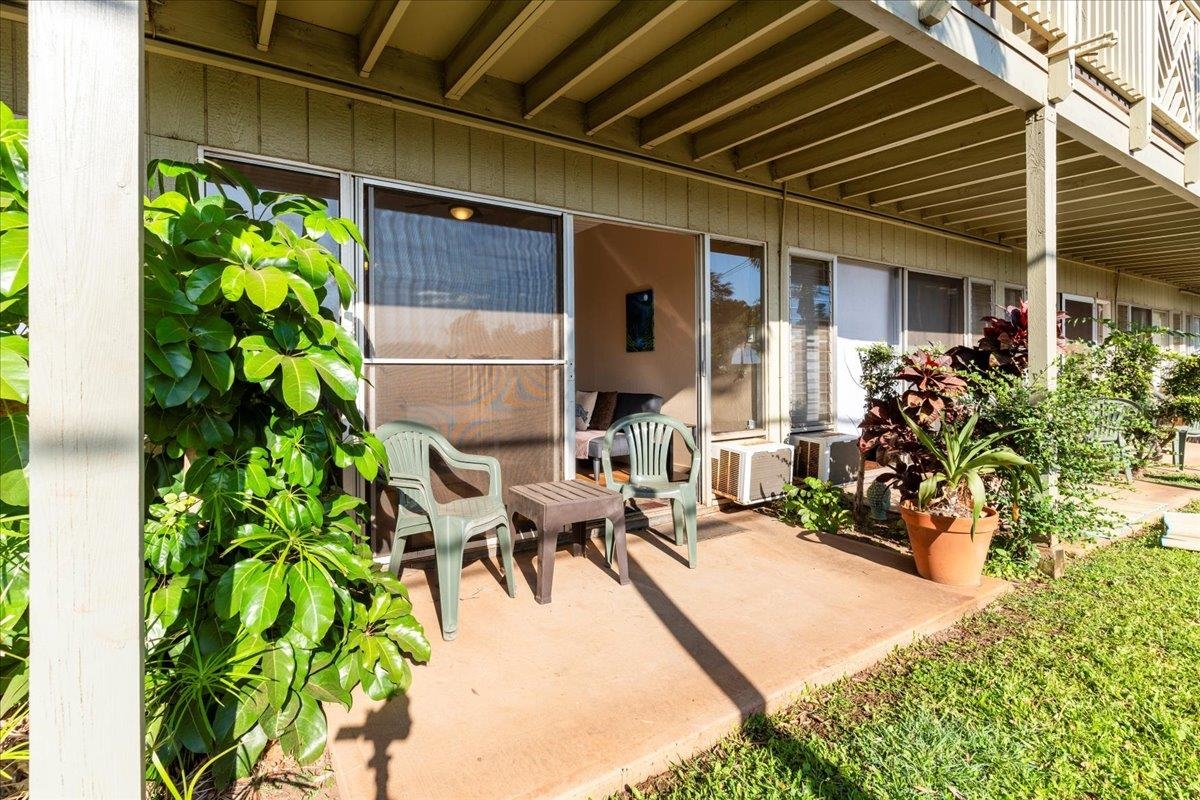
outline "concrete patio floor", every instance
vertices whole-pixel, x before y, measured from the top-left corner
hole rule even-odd
[[[657,773],[718,740],[751,713],[780,708],[808,685],[825,683],[869,665],[895,647],[944,628],[1005,592],[1009,584],[987,578],[980,589],[950,589],[917,578],[910,557],[840,537],[803,532],[751,511],[709,515],[701,520],[698,569],[689,571],[682,549],[648,531],[630,533],[631,585],[620,587],[593,540],[583,558],[558,549],[551,605],[538,605],[533,598],[533,553],[518,554],[518,598],[507,598],[494,561],[473,561],[463,575],[459,636],[453,643],[439,639],[435,582],[419,571],[405,572],[417,615],[434,641],[432,662],[415,670],[411,694],[383,704],[357,695],[352,712],[330,706],[331,748],[340,793],[344,800],[602,797]]]

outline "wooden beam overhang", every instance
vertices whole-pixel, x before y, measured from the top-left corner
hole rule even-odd
[[[1006,102],[981,89],[975,88],[970,91],[898,117],[887,123],[861,133],[816,146],[771,162],[772,177],[777,182],[789,180],[851,161],[860,160],[877,153],[906,145],[927,143],[932,137],[960,128],[967,127],[1010,114],[1013,110]]]
[[[861,158],[830,168],[817,170],[807,176],[810,187],[820,189],[834,186],[856,179],[866,178],[891,169],[924,161],[932,162],[949,156],[959,150],[1012,135],[1021,117],[1021,112],[1011,109],[1006,113],[904,144],[876,153],[870,158]]]
[[[897,210],[903,213],[921,212],[923,217],[939,217],[961,211],[973,211],[984,210],[1024,200],[1024,166],[1010,176],[998,178],[994,181],[967,186],[929,195],[924,198],[898,203]],[[1058,199],[1060,203],[1076,196],[1081,191],[1090,191],[1124,181],[1135,180],[1139,183],[1125,185],[1140,188],[1146,187],[1145,182],[1129,176],[1128,172],[1112,165],[1111,161],[1098,156],[1093,159],[1059,164]]]
[[[264,51],[268,51],[279,0],[258,0],[256,11],[255,42],[257,49]]]
[[[591,135],[620,119],[633,113],[641,106],[671,91],[699,73],[720,61],[736,57],[750,49],[781,26],[818,5],[816,0],[801,2],[773,0],[740,0],[677,43],[657,55],[642,67],[606,89],[585,105],[586,131]]]
[[[906,79],[884,85],[859,96],[830,107],[826,113],[810,117],[803,124],[796,123],[782,130],[773,131],[742,144],[734,149],[734,160],[740,170],[750,169],[783,157],[871,127],[888,125],[892,120],[915,114],[928,107],[947,105],[954,99],[976,89],[968,81],[941,68],[921,72]]]
[[[824,113],[873,91],[934,69],[936,65],[920,54],[898,43],[890,42],[873,51],[854,59],[838,69],[812,79],[750,107],[731,117],[714,123],[695,132],[692,136],[694,159],[702,160],[761,136],[786,127],[818,114]]]
[[[862,22],[840,13],[824,17],[782,43],[715,78],[641,119],[641,145],[646,148],[653,148],[675,137],[699,128],[753,104],[818,73],[840,65],[883,43],[887,37]]]
[[[684,0],[642,0],[636,3],[619,3],[610,11],[564,50],[524,85],[524,115],[526,119],[533,117],[595,70],[633,44],[644,34],[683,5]]]
[[[358,36],[358,53],[357,60],[358,74],[362,77],[369,76],[405,12],[409,7],[411,0],[376,0],[371,9]]]
[[[480,80],[502,55],[508,51],[550,7],[551,0],[492,0],[483,13],[458,42],[444,63],[444,97],[451,100],[459,100]]]
[[[1060,241],[1081,244],[1103,244],[1118,243],[1132,239],[1140,241],[1155,241],[1200,234],[1200,221],[1181,221],[1174,224],[1162,223],[1133,226],[1107,228],[1103,231],[1082,231],[1064,232],[1060,234]]]
[[[1060,231],[1078,231],[1094,229],[1106,229],[1114,224],[1125,222],[1141,222],[1163,220],[1177,220],[1181,218],[1194,218],[1195,212],[1182,203],[1176,202],[1166,202],[1161,204],[1147,206],[1137,209],[1128,209],[1115,212],[1097,214],[1083,219],[1061,220]],[[967,229],[977,231],[986,236],[998,237],[1010,242],[1024,239],[1024,230],[1022,222],[1011,220],[984,226],[971,226]]]
[[[941,152],[936,157],[936,164],[931,164],[926,158],[902,164],[865,177],[853,179],[840,184],[839,188],[842,198],[853,198],[886,190],[912,187],[917,189],[931,181],[938,186],[944,185],[942,181],[953,183],[982,171],[986,173],[1001,162],[1017,159],[1024,165],[1024,158],[1019,132],[1015,131],[998,138],[971,144],[959,149]]]

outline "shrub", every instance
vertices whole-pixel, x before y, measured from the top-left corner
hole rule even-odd
[[[351,335],[333,317],[327,286],[347,305],[355,287],[336,257],[316,241],[327,234],[340,244],[362,240],[351,221],[330,217],[320,200],[260,191],[230,168],[156,161],[149,171],[161,194],[147,202],[145,247],[146,423],[149,469],[157,482],[145,529],[147,629],[146,671],[149,744],[166,769],[187,775],[204,758],[238,746],[213,766],[219,781],[248,773],[270,739],[304,765],[319,757],[326,743],[325,701],[349,705],[351,693],[359,684],[375,700],[406,690],[411,679],[409,659],[425,660],[430,648],[400,582],[376,566],[361,535],[360,500],[342,491],[340,470],[353,466],[368,481],[387,463],[380,443],[366,431],[354,403],[362,373],[362,356]],[[238,187],[250,201],[250,210],[224,195],[226,184]],[[303,217],[303,230],[295,231],[279,219],[285,214]]]
[[[798,485],[788,484],[784,486],[784,494],[778,505],[779,515],[783,521],[811,530],[827,533],[835,533],[853,524],[853,517],[847,506],[844,491],[815,477],[807,477]]]
[[[1188,424],[1200,423],[1200,355],[1195,354],[1184,356],[1178,356],[1173,359],[1168,367],[1161,386],[1166,396],[1166,406],[1164,410],[1167,416],[1184,420]]]

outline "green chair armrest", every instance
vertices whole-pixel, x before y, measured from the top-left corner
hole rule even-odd
[[[461,469],[486,472],[489,477],[488,495],[494,497],[502,497],[501,469],[499,462],[496,458],[484,455],[467,454],[460,451],[452,445],[438,443],[436,447],[442,456],[450,466]]]

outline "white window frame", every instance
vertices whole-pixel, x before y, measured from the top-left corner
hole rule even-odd
[[[1002,307],[996,300],[1004,300],[998,294],[1000,285],[998,281],[984,278],[966,278],[967,287],[965,325],[966,345],[971,346],[976,343],[976,336],[972,331],[973,319],[971,315],[971,310],[974,304],[974,285],[979,284],[991,285],[992,312],[988,316],[996,316],[995,311]]]
[[[1078,295],[1064,292],[1060,294],[1058,311],[1066,314],[1066,305],[1068,301],[1089,304],[1092,309],[1091,318],[1092,316],[1090,341],[1094,343],[1098,341],[1098,334],[1099,324],[1096,318],[1097,302],[1097,298],[1093,296]],[[1059,323],[1059,335],[1065,337],[1066,319]]]
[[[964,324],[964,329],[958,343],[950,342],[945,343],[952,348],[955,344],[970,345],[970,282],[972,278],[958,274],[933,269],[919,268],[898,267],[901,271],[901,317],[900,321],[901,335],[901,347],[904,352],[911,349],[908,344],[909,275],[913,274],[960,280],[963,284],[962,293],[962,317]]]
[[[826,424],[817,424],[796,428],[791,425],[792,400],[789,381],[783,381],[783,401],[782,412],[787,414],[787,430],[791,433],[806,433],[836,430],[838,401],[837,358],[838,323],[836,309],[838,256],[826,252],[790,246],[785,248],[787,263],[781,265],[781,296],[785,310],[789,309],[791,260],[792,256],[827,262],[829,266],[830,298],[830,321],[828,351],[830,369],[829,420]],[[791,339],[790,310],[788,310],[787,333],[788,341],[786,347],[782,348],[787,372],[790,377],[793,366],[791,358]]]

